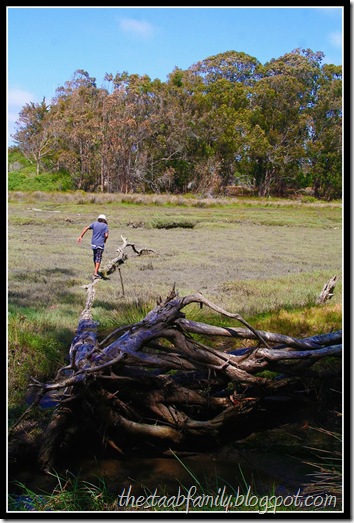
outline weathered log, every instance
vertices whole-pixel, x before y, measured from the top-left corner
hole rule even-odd
[[[38,397],[42,398],[49,394],[58,404],[43,435],[39,461],[44,469],[54,467],[59,453],[63,451],[63,442],[81,430],[99,434],[103,445],[108,445],[120,454],[129,450],[132,440],[155,441],[163,448],[162,442],[169,446],[180,445],[190,438],[216,437],[229,424],[244,420],[246,415],[256,411],[264,398],[290,391],[295,395],[300,393],[297,387],[308,376],[320,375],[327,369],[316,369],[316,362],[324,358],[340,358],[342,349],[342,332],[338,331],[302,339],[258,330],[250,325],[238,314],[227,311],[208,300],[200,293],[180,297],[174,287],[165,300],[159,299],[156,306],[139,322],[119,327],[99,343],[96,324],[91,312],[96,286],[101,280],[96,280],[85,286],[87,297],[69,353],[69,364],[59,370],[53,382],[43,383],[33,380],[31,386],[38,391]],[[217,313],[242,323],[243,327],[218,327],[188,320],[185,311],[192,304],[204,305]],[[113,274],[126,259],[126,249],[129,245],[138,256],[152,250],[138,250],[123,237],[123,244],[116,259],[112,260],[104,270],[104,275]],[[213,348],[208,341],[228,337],[228,348]],[[247,347],[230,348],[231,338],[247,340]],[[277,373],[275,380],[264,376],[264,370]],[[305,385],[309,390],[314,384],[309,382]]]
[[[128,258],[126,250],[130,246],[135,254],[135,255],[139,256],[148,254],[152,253],[157,254],[153,249],[145,248],[138,249],[134,243],[128,242],[127,238],[121,236],[122,240],[122,245],[117,248],[118,255],[111,261],[110,259],[102,271],[101,271],[103,278],[107,278],[107,277],[115,272]],[[124,290],[123,283],[122,285]]]
[[[318,304],[322,304],[324,303],[333,297],[334,291],[338,278],[335,274],[328,282],[326,282],[317,301]]]
[[[164,302],[158,304],[142,321],[116,331],[117,339],[111,339],[98,346],[94,334],[96,325],[80,321],[78,330],[72,345],[70,367],[64,368],[66,375],[60,379],[60,372],[55,383],[41,384],[41,392],[64,389],[65,406],[74,408],[64,411],[76,421],[80,415],[80,396],[91,406],[92,418],[98,425],[105,426],[106,440],[112,446],[122,449],[121,434],[129,434],[144,440],[148,438],[178,444],[189,436],[215,436],[230,419],[241,418],[256,408],[262,398],[281,388],[279,381],[276,388],[271,380],[256,375],[263,369],[288,371],[292,362],[306,361],[307,366],[324,357],[341,355],[341,332],[300,340],[250,329],[237,330],[232,328],[224,329],[188,321],[183,316],[182,309],[192,303],[203,303],[221,311],[199,294],[181,298],[173,291]],[[227,352],[207,346],[191,337],[191,332],[201,332],[205,335],[237,335],[258,341],[255,347]],[[61,425],[56,419],[61,413],[61,404],[45,435],[41,458],[42,467],[51,467],[55,461],[55,445],[60,446],[60,428],[68,429],[68,419],[60,419]],[[269,342],[282,342],[271,349]],[[239,319],[239,315],[227,313],[231,317]],[[267,346],[262,345],[262,339],[267,339]],[[70,387],[72,397],[66,398]],[[249,388],[252,396],[244,394]],[[288,386],[288,377],[282,381]]]

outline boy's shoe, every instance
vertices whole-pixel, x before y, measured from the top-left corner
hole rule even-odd
[[[101,279],[101,276],[98,274],[94,274],[93,277],[93,279]]]

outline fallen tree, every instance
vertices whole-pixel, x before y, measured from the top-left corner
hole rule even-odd
[[[92,311],[96,285],[105,283],[99,279],[85,286],[87,297],[69,352],[69,363],[60,369],[52,382],[42,384],[33,378],[31,386],[37,393],[35,404],[39,404],[46,397],[50,397],[56,406],[42,435],[39,461],[42,468],[48,470],[54,467],[68,448],[94,434],[104,447],[108,446],[116,451],[118,455],[126,452],[139,442],[144,445],[158,445],[161,449],[180,446],[185,441],[219,437],[223,430],[243,422],[246,416],[257,410],[265,398],[287,394],[297,397],[315,387],[315,381],[336,372],[332,365],[319,367],[315,364],[325,358],[340,358],[342,351],[342,332],[338,331],[302,339],[255,329],[239,315],[225,310],[210,301],[200,293],[180,297],[174,287],[165,299],[159,299],[155,307],[139,322],[119,327],[102,341],[98,339],[97,322],[93,320]],[[220,327],[187,319],[185,310],[193,304],[208,308],[214,312],[240,323],[240,327]],[[123,245],[118,251],[118,256],[110,262],[103,272],[105,279],[127,259],[126,250],[130,246],[137,256],[153,251],[148,249],[138,250],[123,237]],[[246,347],[230,348],[231,341],[247,340]]]

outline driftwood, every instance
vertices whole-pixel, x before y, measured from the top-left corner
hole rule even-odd
[[[342,335],[341,331],[300,339],[255,329],[238,314],[224,310],[199,293],[180,297],[174,287],[165,300],[159,299],[155,308],[137,323],[121,326],[103,340],[98,340],[97,325],[91,313],[96,284],[106,284],[97,279],[88,285],[86,304],[80,316],[76,333],[69,350],[69,364],[60,369],[52,383],[40,383],[32,378],[31,387],[37,391],[37,403],[47,395],[56,403],[51,419],[43,434],[39,459],[42,469],[52,469],[66,449],[90,434],[97,434],[103,447],[108,446],[119,455],[127,452],[139,442],[144,445],[159,445],[161,449],[179,446],[186,441],[220,436],[225,429],[244,422],[246,416],[257,409],[265,397],[275,397],[284,393],[301,394],[304,388],[311,388],[313,379],[333,370],[333,365],[320,370],[315,363],[326,357],[342,357]],[[207,307],[212,311],[240,323],[240,327],[219,327],[186,319],[185,309],[194,305]],[[137,249],[123,238],[123,246],[118,250],[119,254],[104,270],[105,277],[114,272],[126,260],[126,247],[131,246],[137,255],[154,251]],[[246,347],[235,348],[230,345],[237,340],[247,340]],[[275,372],[276,378],[265,377],[264,370]]]
[[[127,241],[127,238],[121,236],[122,240],[122,245],[117,249],[118,255],[114,259],[109,261],[105,268],[101,271],[103,278],[107,278],[111,274],[115,272],[118,267],[118,270],[120,266],[129,258],[126,252],[127,247],[131,247],[135,255],[139,256],[151,253],[155,253],[153,249],[144,248],[138,249],[135,244]]]
[[[335,274],[328,282],[326,282],[317,301],[318,304],[322,304],[333,297],[334,291],[338,278]]]

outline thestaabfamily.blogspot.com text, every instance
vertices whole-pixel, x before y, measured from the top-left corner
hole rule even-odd
[[[315,495],[302,495],[300,489],[292,495],[266,495],[260,496],[253,494],[250,486],[245,492],[241,492],[239,488],[231,494],[227,493],[225,486],[219,488],[215,494],[206,494],[198,491],[197,486],[192,486],[188,489],[183,489],[179,487],[175,495],[160,495],[157,489],[144,495],[133,495],[133,490],[131,486],[123,489],[117,498],[117,510],[150,510],[183,511],[187,513],[194,511],[203,511],[207,510],[216,511],[255,511],[259,513],[275,513],[281,510],[307,511],[316,510],[336,510],[337,504],[337,497],[329,494]]]

